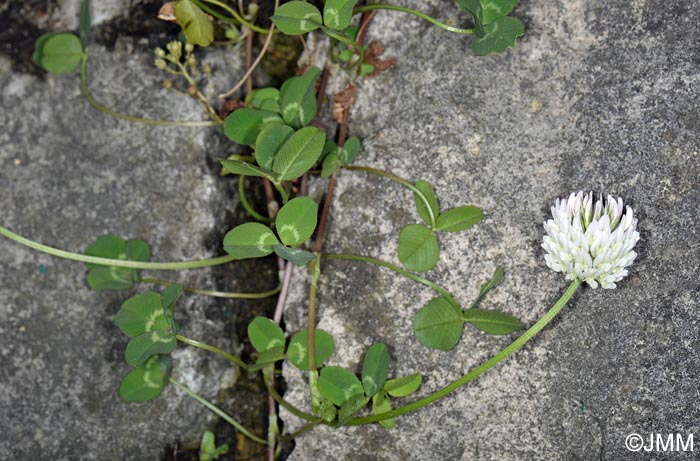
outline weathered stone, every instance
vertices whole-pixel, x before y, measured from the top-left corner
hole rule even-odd
[[[372,21],[368,38],[380,40],[399,64],[375,78],[361,82],[358,104],[352,110],[350,132],[361,137],[364,148],[357,162],[385,169],[415,181],[423,178],[434,184],[443,209],[468,203],[483,207],[487,217],[473,229],[457,234],[440,234],[442,258],[427,277],[445,285],[466,307],[497,265],[505,268],[505,282],[483,302],[483,307],[506,310],[531,326],[562,293],[567,283],[543,264],[542,225],[555,199],[581,189],[618,195],[634,208],[642,237],[630,276],[615,290],[582,289],[556,321],[518,353],[472,383],[431,406],[397,419],[397,427],[389,431],[379,426],[332,429],[322,426],[299,438],[291,459],[384,460],[648,459],[625,449],[625,437],[632,432],[697,434],[700,429],[696,376],[700,368],[697,351],[700,295],[699,266],[700,177],[698,100],[700,96],[698,24],[691,19],[697,6],[689,0],[613,2],[522,0],[515,13],[528,27],[516,49],[496,57],[474,58],[469,49],[471,38],[448,33],[404,14],[380,11]],[[373,342],[386,342],[392,355],[391,377],[421,371],[426,379],[418,395],[426,396],[489,358],[513,339],[489,336],[466,326],[460,345],[451,352],[428,351],[414,341],[411,318],[435,293],[386,270],[358,263],[325,261],[320,287],[318,326],[334,334],[337,352],[327,363],[349,367],[360,373],[363,354]],[[396,262],[397,235],[403,226],[419,221],[409,190],[383,179],[344,170],[339,179],[325,251],[354,252]],[[464,17],[451,1],[395,1],[449,21],[462,21]],[[305,291],[296,288],[285,316],[289,331],[306,327]],[[308,409],[306,381],[297,370],[286,366],[287,399]],[[290,431],[300,427],[301,421],[284,413]],[[674,459],[692,459],[692,453],[673,453]]]
[[[222,254],[221,239],[231,222],[238,201],[230,191],[232,181],[219,178],[216,157],[223,157],[231,147],[216,128],[184,128],[154,127],[115,119],[92,108],[81,95],[78,74],[39,77],[12,72],[8,60],[1,60],[2,112],[0,116],[0,224],[39,242],[80,253],[98,236],[108,233],[148,240],[156,261],[202,259]],[[159,400],[138,405],[126,404],[117,395],[118,384],[130,369],[123,357],[127,339],[111,322],[122,301],[137,292],[162,288],[144,285],[127,292],[93,292],[87,287],[85,266],[35,252],[3,238],[0,242],[0,263],[3,280],[0,290],[0,426],[0,459],[51,460],[159,459],[167,445],[196,442],[213,419],[210,411],[170,385]],[[174,120],[199,119],[205,117],[195,101],[161,88],[164,74],[154,68],[152,51],[133,46],[128,39],[108,53],[101,46],[92,46],[89,70],[91,92],[106,106],[129,114]],[[231,304],[200,297],[184,297],[177,309],[183,334],[230,350],[231,346]],[[193,348],[179,347],[173,355],[173,376],[210,400],[217,400],[217,391],[232,384],[237,374],[225,361]],[[153,274],[210,289],[236,289],[229,266],[219,269]],[[219,90],[243,74],[240,60],[215,52],[208,57],[221,77]],[[225,407],[242,406],[232,398]]]

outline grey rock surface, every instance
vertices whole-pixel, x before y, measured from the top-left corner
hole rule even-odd
[[[500,264],[505,270],[506,280],[482,305],[516,314],[528,326],[534,323],[565,289],[567,283],[545,266],[541,245],[544,222],[555,199],[579,190],[615,194],[633,207],[639,219],[639,255],[629,277],[613,290],[583,288],[554,322],[522,350],[485,375],[436,404],[398,419],[394,431],[375,426],[334,429],[319,427],[300,438],[290,460],[584,460],[695,459],[693,453],[632,453],[624,447],[629,433],[694,434],[700,434],[698,394],[700,298],[700,206],[700,116],[697,105],[700,94],[698,23],[691,19],[697,6],[693,1],[604,1],[522,0],[515,13],[528,27],[517,48],[497,57],[477,58],[469,50],[470,39],[443,31],[399,13],[379,12],[371,24],[368,37],[380,40],[399,64],[375,78],[362,82],[349,129],[364,141],[358,162],[388,170],[414,181],[424,179],[434,184],[443,208],[466,204],[482,206],[487,216],[478,226],[463,233],[441,235],[442,260],[426,277],[444,284],[464,306],[474,300],[480,286]],[[429,394],[478,365],[508,344],[513,338],[491,337],[467,327],[457,348],[449,352],[428,351],[414,341],[411,318],[435,293],[381,268],[349,262],[325,262],[320,287],[318,326],[334,334],[337,351],[328,363],[349,367],[359,374],[364,351],[376,341],[388,344],[392,358],[390,377],[420,371],[425,377],[419,397]],[[340,175],[325,251],[362,253],[395,262],[398,235],[402,226],[419,221],[410,191],[384,179],[346,171]],[[453,2],[399,0],[394,3],[415,8],[447,21],[462,17]],[[285,316],[289,331],[306,328],[305,290],[295,290]],[[308,409],[306,378],[287,366],[288,400]],[[301,421],[284,413],[290,431],[300,427]]]
[[[0,222],[11,230],[43,243],[80,253],[97,237],[107,233],[148,240],[155,261],[200,259],[221,255],[220,242],[238,203],[230,189],[234,182],[219,178],[215,159],[231,148],[213,128],[175,128],[147,126],[114,119],[90,107],[81,95],[78,74],[39,77],[12,72],[8,60],[0,60],[1,110],[0,117]],[[144,285],[127,292],[93,292],[87,286],[84,265],[43,255],[2,238],[0,242],[0,416],[0,458],[19,460],[152,460],[161,458],[167,445],[196,442],[213,419],[209,411],[171,385],[156,401],[137,405],[122,403],[117,394],[119,383],[130,369],[123,357],[127,339],[111,321],[126,297],[157,287]],[[91,47],[90,86],[96,98],[111,108],[132,114],[175,120],[203,118],[202,109],[192,100],[162,89],[163,75],[152,66],[153,54],[125,40],[108,53],[100,46]],[[233,336],[225,312],[234,316],[235,303],[214,301],[200,297],[186,297],[178,306],[182,333],[229,350]],[[174,376],[210,400],[217,400],[217,392],[233,383],[237,375],[225,362],[202,351],[181,347],[173,354]],[[147,273],[210,289],[237,289],[228,267],[181,273]],[[237,78],[243,73],[238,60],[210,57],[223,78]]]

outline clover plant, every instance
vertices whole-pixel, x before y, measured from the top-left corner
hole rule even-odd
[[[485,211],[471,203],[447,209],[440,206],[439,191],[420,176],[409,179],[361,163],[363,142],[356,136],[346,136],[352,97],[339,107],[341,134],[314,122],[323,102],[327,76],[322,68],[310,65],[278,86],[250,89],[232,111],[219,111],[211,101],[211,68],[197,62],[196,47],[210,46],[221,33],[233,44],[259,33],[267,40],[255,65],[259,64],[275,33],[298,36],[317,31],[327,36],[331,47],[325,68],[335,65],[356,80],[377,72],[359,30],[368,27],[371,14],[378,10],[415,15],[446,31],[469,36],[473,53],[480,56],[501,53],[512,47],[525,28],[512,13],[517,0],[455,0],[467,29],[448,25],[419,11],[394,5],[353,0],[326,0],[321,9],[318,2],[290,1],[276,7],[270,28],[263,27],[254,4],[247,11],[219,0],[178,0],[164,5],[161,17],[181,25],[184,41],[174,41],[155,51],[155,67],[185,82],[188,95],[201,102],[210,121],[169,121],[126,115],[103,106],[89,93],[87,81],[90,18],[87,0],[82,3],[79,34],[51,33],[38,38],[33,60],[49,73],[65,73],[81,68],[82,91],[90,104],[100,111],[132,122],[183,127],[217,126],[232,143],[247,146],[249,153],[220,159],[223,182],[238,177],[242,202],[253,219],[229,229],[220,245],[223,256],[198,261],[152,262],[158,252],[143,240],[113,235],[100,236],[80,254],[40,244],[0,227],[0,235],[45,253],[86,263],[87,285],[96,290],[122,290],[145,284],[162,284],[163,291],[144,291],[125,300],[113,321],[129,339],[124,359],[133,368],[122,381],[117,393],[126,402],[143,402],[157,398],[169,383],[189,394],[252,440],[267,446],[271,456],[277,456],[283,439],[273,410],[267,436],[257,435],[175,379],[178,363],[169,356],[181,343],[213,352],[246,373],[262,373],[269,393],[278,404],[309,423],[305,430],[319,424],[338,426],[378,423],[388,430],[400,423],[396,417],[437,401],[480,375],[523,346],[563,308],[582,282],[611,289],[624,275],[635,254],[631,249],[639,238],[631,209],[611,197],[594,201],[592,195],[575,194],[553,207],[553,219],[546,223],[546,265],[565,274],[571,285],[550,311],[494,357],[441,389],[421,392],[421,384],[430,379],[430,369],[402,376],[392,374],[391,344],[373,343],[358,360],[362,369],[349,369],[335,365],[336,344],[331,333],[316,328],[315,312],[323,261],[341,260],[378,265],[434,290],[435,296],[423,306],[402,306],[415,311],[413,326],[416,347],[448,351],[455,348],[464,334],[512,335],[525,327],[516,317],[487,307],[487,295],[505,280],[502,268],[486,268],[494,274],[480,285],[479,295],[469,303],[455,298],[444,287],[417,273],[429,272],[440,262],[440,239],[449,233],[477,232]],[[322,250],[336,179],[339,174],[374,174],[405,187],[421,222],[405,222],[396,236],[398,264],[361,254],[328,254]],[[256,317],[248,326],[248,337],[255,351],[252,361],[246,362],[236,354],[188,337],[174,319],[183,295],[205,295],[233,298],[259,298],[283,293],[279,305],[284,306],[292,265],[309,268],[308,328],[286,333],[280,326],[281,309],[274,318]],[[265,293],[223,293],[197,289],[143,276],[146,271],[202,268],[250,258],[266,258],[273,255],[287,262],[280,289]],[[283,399],[275,385],[275,369],[293,365],[308,376],[311,409],[300,409]],[[244,178],[269,185],[267,214],[256,211],[245,196]],[[305,179],[312,174],[329,180],[323,207],[305,194]],[[228,451],[228,445],[216,446],[212,432],[203,433],[199,457],[212,461]],[[243,80],[231,90],[235,92],[251,77],[252,64]],[[418,391],[423,395],[417,399],[408,398]],[[227,102],[230,91],[220,99]]]

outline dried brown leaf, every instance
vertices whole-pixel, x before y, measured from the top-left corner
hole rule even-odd
[[[354,104],[356,100],[357,88],[349,83],[348,87],[336,94],[333,99],[333,114],[334,118],[338,123],[342,124],[344,120],[344,113],[350,110],[350,109]]]
[[[162,20],[172,22],[176,22],[175,10],[175,6],[176,2],[174,1],[164,3],[160,10],[157,17]]]
[[[238,109],[245,107],[245,103],[240,99],[228,99],[223,102],[220,107],[219,114],[220,118],[225,118],[232,112]]]
[[[397,61],[393,56],[385,59],[380,59],[380,57],[384,52],[384,46],[378,41],[374,40],[369,44],[367,52],[366,51],[364,62],[373,65],[376,70],[367,76],[376,76],[379,72],[384,71],[395,65]]]

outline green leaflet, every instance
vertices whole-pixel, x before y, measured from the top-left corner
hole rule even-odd
[[[270,18],[275,25],[284,33],[290,35],[300,35],[314,30],[322,26],[322,19],[320,11],[311,4],[301,1],[291,1],[282,5],[275,10],[274,15]]]
[[[417,224],[407,225],[400,233],[398,245],[398,257],[402,264],[408,269],[412,271],[423,272],[432,269],[436,264],[439,258],[440,249],[437,239],[433,231],[429,228],[423,225]]]
[[[226,234],[223,243],[225,251],[238,259],[244,259],[262,257],[271,254],[275,245],[280,243],[270,228],[261,224],[252,222],[237,226]]]
[[[293,77],[285,81],[280,90],[280,95],[279,104],[282,116],[285,122],[297,130],[309,124],[316,114],[317,104],[315,92],[316,82],[322,71],[316,67],[310,67],[303,75],[299,76]]]
[[[290,341],[288,348],[287,355],[290,362],[298,368],[304,371],[308,370],[308,331],[304,330],[295,334]],[[314,342],[316,365],[319,366],[325,362],[333,354],[335,347],[333,337],[325,331],[316,329],[314,335]]]
[[[520,321],[512,315],[494,310],[487,310],[475,308],[470,308],[463,312],[463,319],[468,322],[478,329],[492,335],[505,335],[522,329],[523,327]]]
[[[166,378],[170,372],[171,362],[168,356],[161,355],[152,357],[128,373],[122,381],[119,388],[119,394],[122,399],[127,402],[137,403],[155,399],[161,394],[165,386]]]
[[[199,455],[200,461],[211,461],[218,460],[221,455],[228,453],[230,445],[226,444],[216,447],[215,440],[215,435],[209,431],[205,431],[200,443],[200,450]]]
[[[307,197],[298,197],[291,200],[280,209],[276,219],[276,226],[277,232],[280,238],[285,245],[292,246],[300,245],[310,238],[314,231],[317,223],[318,205],[311,199]]]
[[[243,108],[235,111],[226,117],[223,127],[224,133],[227,137],[238,144],[247,145],[251,145],[255,144],[258,137],[265,126],[269,123],[283,123],[279,115],[273,112],[247,108]]]
[[[136,367],[152,356],[158,354],[168,354],[176,348],[177,342],[175,334],[164,329],[159,329],[145,332],[131,339],[127,346],[125,353],[125,357],[128,364]]]
[[[255,158],[256,162],[263,168],[267,170],[271,170],[274,159],[281,146],[293,135],[294,130],[287,125],[276,123],[270,123],[263,128],[256,139]]]
[[[462,315],[445,297],[439,297],[433,299],[424,307],[417,312],[414,318],[414,332],[418,342],[428,348],[442,350],[449,350],[454,348],[461,338],[464,322]]]
[[[147,262],[151,260],[150,248],[146,242],[138,239],[127,240],[115,235],[109,234],[97,238],[85,251],[86,255],[111,259]],[[92,289],[100,291],[130,289],[139,279],[141,270],[100,265],[87,263],[88,271],[87,281]]]
[[[273,170],[281,180],[286,181],[295,179],[301,176],[309,170],[318,160],[323,150],[325,141],[325,133],[317,128],[309,126],[301,129],[292,135],[279,150],[273,162]]]
[[[421,180],[421,181],[416,182],[415,187],[423,194],[423,198],[414,192],[414,198],[419,215],[427,226],[432,226],[434,221],[439,215],[439,205],[433,187],[429,182]]]
[[[59,74],[73,71],[77,68],[83,58],[84,52],[82,43],[80,38],[73,34],[67,33],[51,33],[42,35],[36,42],[33,57],[35,63],[49,72]]]
[[[298,266],[304,266],[316,258],[315,254],[300,248],[293,248],[282,245],[274,245],[273,250],[277,255],[294,264]]]
[[[475,41],[472,46],[473,50],[476,55],[482,56],[497,53],[501,53],[515,46],[516,38],[524,34],[524,26],[519,19],[511,17],[503,17],[484,27],[484,36]]]
[[[205,47],[211,44],[214,39],[214,28],[206,13],[199,8],[195,3],[190,0],[177,0],[175,7],[175,15],[178,23],[182,28],[188,42]]]
[[[465,11],[471,15],[474,21],[477,39],[471,46],[476,55],[481,56],[504,52],[507,49],[515,46],[515,39],[524,34],[524,27],[519,19],[507,16],[516,6],[518,0],[456,0],[457,4]]]
[[[422,382],[422,376],[419,372],[414,374],[389,380],[384,384],[384,390],[390,395],[394,397],[405,397],[415,392],[420,386]]]
[[[351,22],[353,10],[358,0],[326,0],[323,13],[325,26],[335,30],[343,30],[349,26]]]
[[[363,386],[355,375],[342,367],[331,366],[322,368],[318,381],[318,386],[322,396],[329,400],[334,404],[341,407],[349,400],[357,396],[364,398]]]
[[[473,206],[463,206],[450,209],[444,212],[437,217],[436,223],[436,227],[438,231],[457,232],[468,229],[468,228],[481,221],[483,217],[483,213],[480,208]]]
[[[254,348],[261,353],[271,349],[285,345],[285,338],[283,330],[271,319],[264,317],[257,317],[248,325],[248,336]]]
[[[369,348],[365,356],[362,373],[362,383],[367,397],[372,397],[383,388],[387,378],[390,358],[386,344],[378,343]]]

